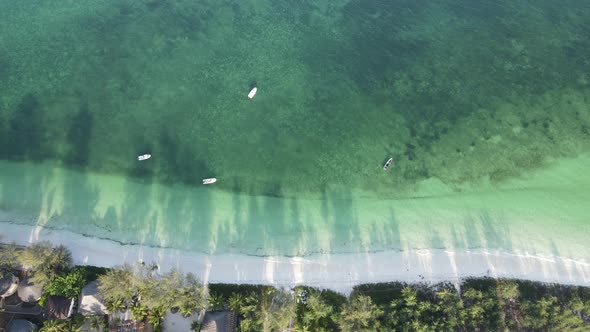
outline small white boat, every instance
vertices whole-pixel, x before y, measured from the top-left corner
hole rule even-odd
[[[248,94],[248,98],[251,99],[256,95],[257,91],[257,87],[254,87]]]
[[[389,158],[385,164],[384,163],[383,169],[386,170],[387,170],[387,169],[393,162],[393,158]]]
[[[203,184],[207,185],[208,184],[212,184],[216,182],[218,180],[215,178],[206,178],[208,179],[203,179]]]
[[[143,154],[145,155],[141,155],[137,157],[137,160],[141,161],[146,160],[150,158],[151,158],[151,154]]]

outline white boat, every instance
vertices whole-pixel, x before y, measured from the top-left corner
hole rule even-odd
[[[203,179],[203,184],[207,185],[208,184],[212,184],[216,182],[218,180],[215,178],[206,178],[208,179]]]
[[[137,160],[141,161],[146,160],[150,158],[151,158],[151,154],[143,154],[145,155],[141,155],[137,157]]]
[[[384,163],[383,169],[386,170],[387,170],[387,169],[393,162],[393,158],[389,158],[385,164]]]
[[[248,98],[251,99],[256,95],[257,91],[257,87],[254,87],[248,94]]]

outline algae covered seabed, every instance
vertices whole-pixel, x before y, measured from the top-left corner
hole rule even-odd
[[[331,1],[309,2],[275,1],[194,1],[186,0],[19,2],[0,0],[0,199],[1,221],[63,229],[122,242],[216,253],[299,255],[327,252],[365,252],[414,248],[489,248],[512,252],[531,252],[587,259],[589,253],[583,242],[590,233],[585,202],[589,202],[590,102],[590,6],[576,1],[520,3],[509,1],[392,1]],[[201,187],[201,178],[218,177],[215,186]],[[386,173],[381,166],[391,155],[394,165]],[[151,152],[152,159],[138,163],[135,156]],[[259,89],[252,101],[245,96],[254,84]]]

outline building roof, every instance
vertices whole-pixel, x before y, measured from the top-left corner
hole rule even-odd
[[[237,316],[232,311],[226,310],[221,310],[217,311],[206,311],[201,327],[201,332],[237,332]]]
[[[78,312],[83,315],[87,316],[98,315],[104,315],[109,313],[105,305],[103,300],[98,293],[98,281],[93,281],[85,286],[82,290],[80,298]]]
[[[37,330],[37,329],[36,325],[31,322],[27,320],[21,319],[15,319],[10,322],[7,326],[6,332],[33,332]]]
[[[73,300],[62,296],[48,296],[45,307],[46,309],[46,314],[48,319],[59,319],[64,320],[68,318],[72,309],[72,304]]]
[[[17,291],[19,279],[15,276],[13,274],[9,273],[4,278],[0,279],[0,297],[8,297],[12,295]]]
[[[22,301],[31,303],[36,302],[41,298],[42,292],[42,286],[34,284],[29,281],[29,278],[24,278],[19,284],[17,292],[18,292],[18,295]]]

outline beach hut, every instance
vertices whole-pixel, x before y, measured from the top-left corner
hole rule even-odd
[[[9,273],[4,278],[0,279],[0,297],[2,298],[6,298],[12,295],[17,291],[18,287],[19,279],[15,276],[13,274]]]
[[[6,330],[8,332],[33,332],[37,331],[37,329],[36,325],[29,321],[24,319],[16,319],[14,320],[13,320],[7,325]]]
[[[56,319],[63,320],[68,319],[72,315],[73,311],[73,299],[61,296],[54,296],[52,295],[47,297],[47,300],[45,305],[46,315],[48,319]]]
[[[17,290],[19,298],[24,302],[31,303],[37,302],[41,298],[42,292],[42,286],[32,283],[28,277],[20,282]]]
[[[85,286],[82,290],[79,302],[78,311],[81,314],[85,316],[93,316],[106,315],[109,313],[105,305],[103,300],[98,293],[98,281],[93,281]]]
[[[218,310],[214,311],[206,311],[203,321],[201,325],[201,332],[233,332],[237,331],[237,317],[235,313],[231,311],[227,310]]]

